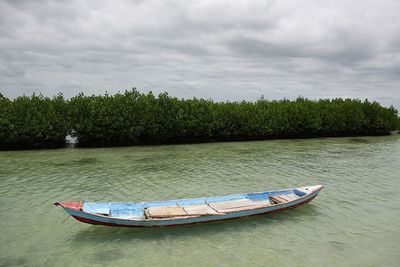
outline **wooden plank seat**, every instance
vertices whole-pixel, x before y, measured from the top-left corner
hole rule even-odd
[[[164,206],[160,207],[148,207],[144,209],[145,216],[150,219],[153,218],[167,218],[174,217],[185,216],[189,215],[187,213],[182,206]]]
[[[293,201],[299,198],[300,197],[292,193],[290,194],[284,194],[276,196],[269,196],[270,200],[275,204],[287,203],[288,202]]]
[[[282,198],[283,198],[289,201],[295,200],[299,198],[300,197],[295,194],[291,193],[292,194],[286,194],[278,196]]]
[[[148,207],[144,209],[144,211],[146,218],[151,219],[179,218],[184,218],[204,216],[211,215],[222,215],[225,213],[220,213],[216,211],[209,206],[205,204],[201,204],[199,205],[177,206]]]
[[[224,213],[217,212],[217,211],[212,208],[208,205],[204,204],[199,204],[201,205],[195,205],[183,206],[184,210],[186,211],[188,215],[194,216],[198,216],[217,215],[223,215]]]
[[[255,201],[248,199],[238,199],[240,200],[236,200],[221,202],[208,203],[209,206],[215,210],[220,213],[226,213],[235,212],[254,209],[266,207],[270,205],[270,201]]]

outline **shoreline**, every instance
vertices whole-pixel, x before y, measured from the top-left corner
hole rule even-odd
[[[191,142],[171,143],[149,144],[123,145],[97,146],[79,146],[72,143],[66,143],[62,146],[45,147],[29,148],[5,149],[0,149],[0,153],[2,152],[6,152],[33,151],[53,150],[70,149],[91,149],[114,148],[120,148],[143,147],[161,147],[165,146],[186,145],[198,145],[207,144],[230,143],[236,143],[255,142],[272,141],[295,140],[305,140],[328,139],[355,138],[385,137],[395,136],[400,135],[399,131],[395,132],[397,133],[393,133],[382,135],[359,135],[337,136],[325,136],[309,137],[287,138],[272,138],[264,139],[230,140],[219,140],[199,142]]]

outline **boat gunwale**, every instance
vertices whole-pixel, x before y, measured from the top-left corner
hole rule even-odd
[[[252,214],[243,216],[227,218],[224,218],[213,220],[202,221],[188,222],[176,224],[152,225],[125,224],[112,223],[93,220],[82,217],[71,215],[72,217],[81,222],[87,223],[87,224],[107,226],[113,227],[136,228],[148,228],[171,227],[175,227],[206,223],[226,221],[231,220],[235,220],[252,217],[265,215],[266,214],[279,212],[298,207],[306,204],[312,201],[317,195],[317,194],[310,198],[304,201],[291,206],[285,207],[278,209],[270,210],[265,212]]]

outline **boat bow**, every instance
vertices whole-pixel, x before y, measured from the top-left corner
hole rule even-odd
[[[60,206],[64,208],[64,209],[68,209],[80,211],[82,208],[82,202],[54,202],[56,203],[52,203],[56,206]]]

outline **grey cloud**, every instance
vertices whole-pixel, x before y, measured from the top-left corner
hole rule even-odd
[[[396,1],[278,1],[123,1],[0,1],[0,91],[10,97],[37,92],[52,96],[61,90],[68,97],[82,91],[89,94],[96,93],[113,92],[130,88],[134,85],[143,91],[152,90],[156,92],[165,90],[178,97],[203,97],[218,100],[255,100],[263,94],[266,98],[294,98],[300,95],[311,98],[342,97],[369,98],[400,109],[400,18],[397,13],[400,8],[400,2]]]

